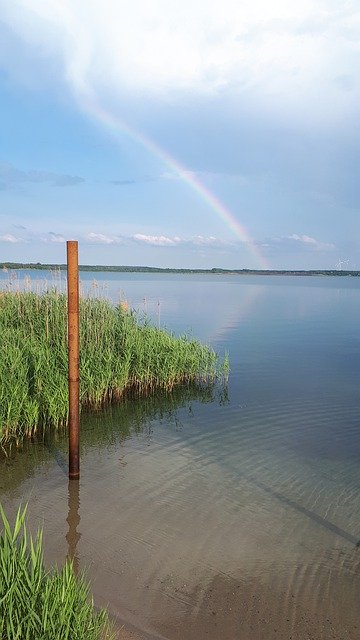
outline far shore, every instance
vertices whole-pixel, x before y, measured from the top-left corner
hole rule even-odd
[[[241,275],[246,276],[341,276],[351,276],[360,277],[360,271],[356,270],[289,270],[255,269],[232,269],[214,268],[210,269],[190,268],[166,268],[145,266],[105,265],[79,265],[79,271],[88,272],[142,273],[179,274]],[[66,271],[67,265],[63,264],[23,263],[1,262],[0,267],[3,271],[28,269],[26,270],[55,270]]]

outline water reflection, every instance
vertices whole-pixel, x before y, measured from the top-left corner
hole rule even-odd
[[[155,326],[162,326],[181,334],[185,332],[214,343],[224,338],[231,328],[243,322],[255,314],[255,310],[265,290],[264,283],[270,280],[259,277],[205,274],[189,274],[185,277],[179,274],[153,274],[149,275],[136,273],[80,272],[80,294],[89,297],[102,297],[116,304],[123,300],[139,313],[140,317],[145,314]],[[21,269],[0,274],[0,290],[16,291],[21,290],[32,290],[39,293],[47,289],[55,288],[62,293],[66,292],[66,273],[58,270],[50,271]],[[234,282],[236,286],[236,295],[234,295]]]
[[[118,442],[123,442],[139,433],[150,441],[152,434],[152,422],[165,420],[169,425],[173,425],[176,431],[182,431],[182,422],[178,410],[184,409],[193,416],[193,407],[198,403],[204,404],[225,405],[229,403],[227,384],[208,383],[193,383],[175,388],[170,392],[162,391],[146,397],[125,397],[118,403],[108,404],[98,410],[82,410],[81,417],[80,451],[82,457],[92,449],[99,449],[111,446]],[[66,429],[59,429],[52,432],[38,433],[30,440],[25,439],[19,448],[13,447],[11,442],[7,448],[0,449],[1,480],[0,489],[0,499],[1,494],[13,489],[29,477],[42,465],[54,461],[64,475],[68,476],[68,438]]]
[[[80,484],[79,479],[74,478],[69,480],[68,485],[68,516],[66,520],[68,524],[68,531],[66,535],[66,539],[68,547],[67,555],[67,559],[73,562],[73,566],[75,575],[78,575],[80,562],[78,553],[77,552],[77,546],[82,534],[76,530],[79,525],[81,519],[79,514],[80,504]]]
[[[219,384],[212,382],[206,383],[193,383],[175,388],[170,392],[159,390],[156,394],[145,397],[124,397],[120,403],[109,404],[97,411],[83,412],[81,418],[82,427],[81,432],[81,454],[85,454],[89,449],[113,445],[117,442],[122,442],[140,433],[150,442],[153,430],[152,421],[166,421],[169,425],[173,425],[176,431],[182,431],[182,420],[179,413],[179,409],[184,409],[190,416],[193,412],[193,407],[198,403],[205,405],[223,406],[229,403],[227,384]]]

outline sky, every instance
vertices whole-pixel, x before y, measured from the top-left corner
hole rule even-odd
[[[80,264],[142,265],[177,268],[360,269],[360,217],[359,161],[360,133],[360,4],[355,0],[162,0],[0,0],[0,261],[62,263],[66,261],[65,240],[78,239]]]

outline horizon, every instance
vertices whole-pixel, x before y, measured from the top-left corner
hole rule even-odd
[[[220,7],[201,1],[173,6],[139,0],[132,6],[122,0],[92,1],[91,8],[81,0],[64,0],[61,4],[15,0],[4,7],[0,29],[0,92],[2,106],[0,172],[0,257],[1,261],[57,263],[65,257],[65,237],[78,239],[84,263],[158,264],[160,268],[210,269],[221,263],[224,269],[315,270],[356,270],[360,268],[360,199],[358,186],[360,65],[356,47],[360,34],[357,6],[353,0],[336,8],[331,0],[321,0],[318,4],[257,0],[225,0]]]
[[[274,274],[287,275],[285,274],[298,275],[308,274],[311,275],[323,274],[332,275],[360,275],[360,270],[340,269],[265,269],[231,268],[215,267],[208,268],[192,267],[182,267],[178,268],[172,267],[161,267],[149,265],[136,265],[114,264],[110,265],[98,264],[89,264],[79,263],[78,267],[79,271],[84,270],[89,271],[93,270],[98,271],[102,270],[106,271],[121,272],[125,271],[130,272],[160,272],[164,271],[179,272],[202,272],[218,274],[227,273],[246,274],[257,274],[261,275]],[[0,269],[5,270],[29,269],[32,270],[52,270],[53,268],[63,270],[67,270],[67,263],[48,263],[34,262],[26,263],[5,261],[7,262],[0,262]]]

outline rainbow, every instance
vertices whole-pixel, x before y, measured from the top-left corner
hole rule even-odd
[[[261,269],[269,269],[270,265],[264,257],[246,229],[235,217],[233,213],[222,203],[220,199],[207,188],[195,175],[146,135],[132,128],[122,119],[113,115],[100,106],[95,99],[88,96],[78,98],[81,108],[92,118],[100,122],[113,132],[124,134],[124,133],[144,147],[152,154],[159,159],[200,197],[219,217],[242,243],[244,243],[254,258]]]

